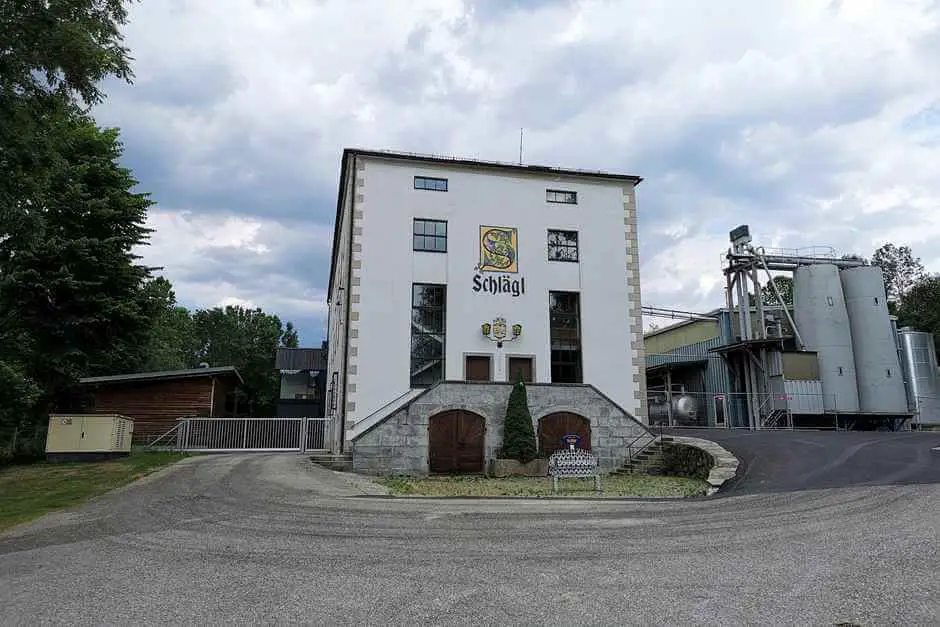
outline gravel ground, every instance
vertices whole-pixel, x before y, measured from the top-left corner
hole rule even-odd
[[[937,625],[938,601],[940,485],[930,483],[761,493],[677,501],[414,499],[381,498],[384,490],[366,480],[316,467],[295,455],[228,455],[192,458],[71,512],[51,515],[0,537],[0,625],[133,625],[144,624],[597,624],[646,625],[717,624],[830,625],[843,621],[863,624]]]

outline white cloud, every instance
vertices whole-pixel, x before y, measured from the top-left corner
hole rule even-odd
[[[332,231],[310,224],[301,229],[292,229],[275,221],[239,216],[210,215],[196,216],[193,211],[151,210],[148,226],[155,230],[149,245],[138,250],[146,264],[164,267],[163,273],[172,281],[179,301],[191,307],[208,307],[234,305],[262,308],[287,320],[298,318],[320,320],[326,313],[325,291],[314,287],[304,275],[293,272],[291,251],[317,249],[328,256]],[[235,278],[231,280],[216,278],[224,274]]]
[[[940,63],[940,8],[931,0],[772,0],[765,2],[658,0],[554,2],[535,8],[511,8],[508,3],[447,0],[298,1],[177,0],[134,4],[127,36],[135,58],[136,87],[116,88],[97,114],[103,122],[122,126],[143,188],[168,207],[154,219],[161,232],[151,252],[155,263],[183,269],[168,270],[182,295],[202,304],[235,298],[273,309],[323,316],[306,298],[322,292],[327,269],[288,263],[293,250],[304,250],[302,232],[316,245],[320,265],[327,263],[339,155],[342,146],[384,147],[514,161],[518,151],[518,128],[525,127],[525,159],[529,162],[626,171],[647,177],[638,193],[644,303],[700,311],[722,303],[721,258],[730,228],[748,222],[758,245],[794,248],[821,244],[868,255],[883,241],[912,245],[928,266],[940,271],[940,180],[934,172],[940,157],[940,84],[933,78]],[[234,250],[238,268],[217,282],[205,277],[205,260],[223,257],[231,264]]]

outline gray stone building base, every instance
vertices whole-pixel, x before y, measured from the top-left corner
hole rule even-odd
[[[422,476],[429,473],[429,454],[428,431],[430,417],[440,412],[457,409],[475,412],[486,420],[484,464],[486,468],[502,444],[503,423],[512,383],[444,382],[428,389],[411,402],[353,440],[351,448],[354,471],[362,473],[380,475],[392,474]],[[539,419],[554,412],[571,412],[587,418],[591,426],[591,450],[598,460],[601,472],[609,472],[621,467],[628,455],[628,449],[654,437],[644,425],[591,385],[577,384],[533,384],[526,385],[529,407],[536,433]]]

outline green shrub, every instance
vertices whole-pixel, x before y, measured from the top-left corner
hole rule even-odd
[[[522,463],[528,463],[537,457],[537,444],[531,416],[527,401],[527,392],[520,372],[516,377],[508,402],[504,421],[502,455],[503,459],[513,459]]]
[[[707,479],[711,470],[714,465],[714,461],[710,454],[699,448],[676,442],[663,442],[663,469],[666,474],[677,476],[689,477],[703,480]]]

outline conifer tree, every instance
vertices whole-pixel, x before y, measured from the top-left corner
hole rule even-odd
[[[527,392],[521,373],[517,373],[512,391],[509,398],[504,423],[502,456],[507,459],[513,459],[526,464],[537,456],[536,438],[527,401]]]

